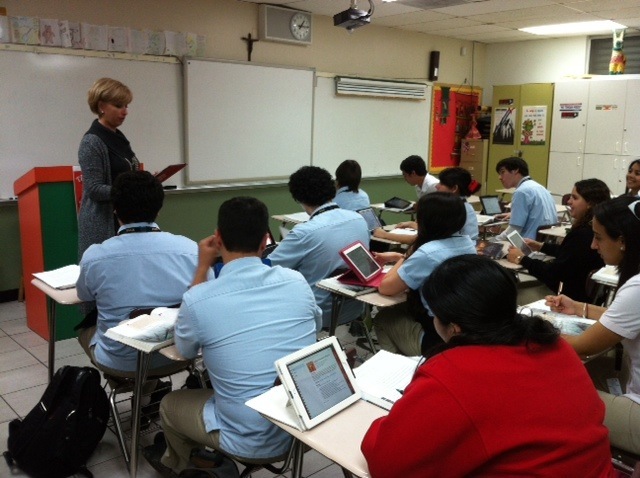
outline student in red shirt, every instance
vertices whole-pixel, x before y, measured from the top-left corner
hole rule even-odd
[[[373,422],[365,436],[361,447],[373,478],[412,477],[522,476],[553,477],[567,476],[606,477],[613,474],[607,429],[603,425],[604,407],[580,359],[549,322],[537,317],[522,316],[517,313],[516,286],[512,275],[490,259],[474,255],[463,255],[446,260],[431,275],[423,287],[423,292],[435,316],[433,325],[446,343],[431,352],[388,415]]]

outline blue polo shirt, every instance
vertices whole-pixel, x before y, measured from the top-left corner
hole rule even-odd
[[[354,211],[370,207],[370,202],[368,194],[360,188],[357,192],[349,191],[347,187],[340,187],[338,190],[334,199],[334,202],[340,206],[340,208]]]
[[[316,329],[321,320],[321,313],[309,286],[300,273],[278,266],[268,267],[257,257],[245,257],[225,264],[217,278],[192,287],[184,296],[175,328],[175,345],[182,355],[189,358],[195,357],[200,348],[215,392],[204,406],[203,419],[207,431],[219,430],[221,449],[237,456],[256,459],[272,457],[286,452],[291,438],[286,432],[262,417],[259,413],[245,405],[246,401],[265,392],[273,386],[276,376],[274,361],[316,342]]]
[[[548,190],[543,186],[526,176],[518,184],[512,199],[510,225],[522,228],[521,235],[526,238],[535,239],[539,227],[545,225],[551,225],[557,223],[557,214],[553,198]]]

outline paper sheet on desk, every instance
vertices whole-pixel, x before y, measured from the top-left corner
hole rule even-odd
[[[414,235],[413,236],[417,235],[417,231],[415,229],[407,228],[395,228],[390,231],[389,232],[393,234]]]
[[[596,322],[595,320],[569,315],[551,311],[549,307],[544,305],[544,300],[541,300],[520,308],[520,313],[526,314],[537,315],[551,322],[559,329],[561,334],[568,335],[579,335],[594,323]]]

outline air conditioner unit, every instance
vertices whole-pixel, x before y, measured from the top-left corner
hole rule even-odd
[[[402,82],[348,77],[335,77],[336,94],[400,98],[422,100],[426,99],[427,86],[423,83]]]

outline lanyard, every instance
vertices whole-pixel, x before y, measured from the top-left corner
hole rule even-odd
[[[123,229],[117,233],[119,234],[118,235],[130,234],[131,233],[154,232],[161,232],[160,228],[152,226],[132,226],[134,227],[130,227]]]
[[[339,208],[339,206],[334,204],[318,211],[314,212],[310,218],[310,220],[316,217],[317,216],[322,214],[328,211]]]

